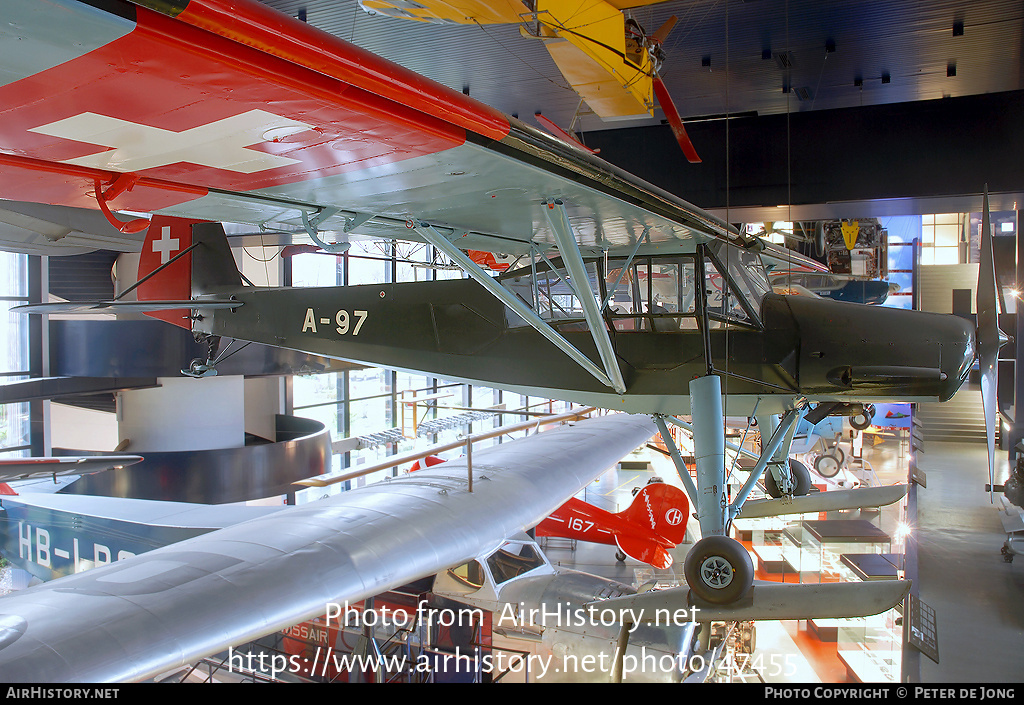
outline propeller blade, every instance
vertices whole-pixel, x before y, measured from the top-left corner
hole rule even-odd
[[[990,502],[994,502],[992,487],[994,483],[996,407],[997,403],[998,359],[999,350],[1009,339],[998,327],[998,294],[991,234],[988,189],[986,184],[984,193],[979,274],[976,295],[977,323],[977,353],[979,365],[982,399],[986,428],[988,452]]]
[[[660,105],[684,154],[690,163],[701,163],[700,159],[686,132],[678,112],[660,76],[654,74],[653,81],[655,94]]]
[[[657,45],[663,44],[674,27],[678,20],[678,18],[673,14],[650,38],[651,42]]]

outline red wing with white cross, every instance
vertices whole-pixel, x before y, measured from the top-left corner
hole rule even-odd
[[[55,0],[45,3],[11,3],[0,32],[0,104],[0,191],[7,200],[98,210],[125,235],[142,231],[152,213],[316,233],[325,230],[347,236],[419,238],[406,224],[410,218],[451,228],[464,248],[503,253],[526,252],[531,241],[550,241],[541,203],[555,197],[565,202],[581,245],[630,246],[646,227],[649,240],[691,245],[696,240],[736,237],[729,226],[679,199],[489,107],[253,1],[199,0],[152,2]]]

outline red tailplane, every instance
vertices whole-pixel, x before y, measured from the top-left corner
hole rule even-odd
[[[619,513],[611,513],[574,498],[570,500],[536,527],[536,535],[560,537],[618,546],[621,552],[630,557],[658,568],[668,568],[672,563],[672,558],[668,551],[684,540],[689,510],[689,499],[682,490],[662,482],[652,482],[638,491],[630,507]]]

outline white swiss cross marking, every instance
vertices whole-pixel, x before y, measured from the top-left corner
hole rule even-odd
[[[312,129],[308,125],[260,110],[251,111],[179,132],[166,130],[93,113],[85,113],[34,128],[28,131],[76,141],[107,146],[113,149],[63,161],[67,164],[126,172],[137,171],[184,162],[247,174],[295,164],[298,160],[248,149],[250,145],[269,141],[264,135],[272,129],[277,136]]]
[[[172,254],[176,252],[179,248],[180,243],[179,239],[170,237],[170,232],[171,228],[165,225],[161,230],[161,238],[152,242],[152,248],[154,253],[159,253],[161,257],[161,264],[166,264],[170,259]]]

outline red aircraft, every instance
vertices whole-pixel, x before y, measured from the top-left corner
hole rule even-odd
[[[618,546],[621,560],[628,556],[661,569],[668,569],[674,560],[667,550],[677,546],[685,537],[689,504],[686,494],[678,488],[655,480],[639,490],[630,506],[622,512],[612,513],[575,498],[569,500],[536,527],[535,536],[560,537]]]
[[[680,489],[659,480],[653,480],[635,493],[634,500],[625,511],[612,513],[575,498],[570,499],[535,528],[535,537],[558,537],[619,547],[618,560],[624,560],[627,556],[661,569],[668,569],[674,562],[668,550],[676,547],[685,537],[689,504],[686,494]],[[437,456],[428,456],[422,461],[416,461],[409,469],[410,473],[445,461]]]

